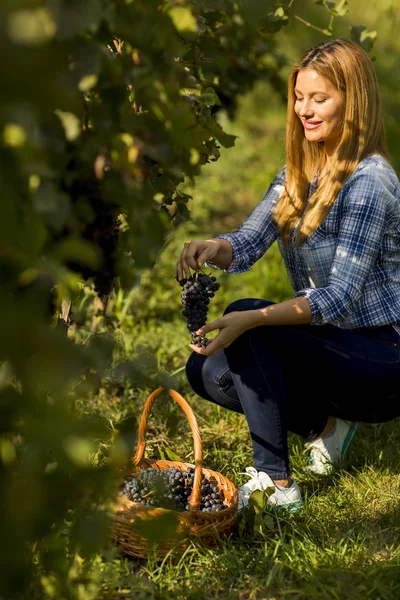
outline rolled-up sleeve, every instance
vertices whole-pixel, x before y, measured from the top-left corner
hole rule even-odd
[[[362,294],[365,283],[377,259],[387,220],[388,208],[388,199],[390,195],[390,183],[384,170],[375,165],[371,165],[354,174],[351,179],[342,189],[340,193],[344,195],[343,200],[343,210],[334,258],[332,262],[327,285],[322,288],[306,288],[296,292],[295,297],[304,296],[308,299],[312,316],[311,325],[318,325],[339,323],[353,313]]]
[[[227,240],[232,245],[232,263],[224,270],[229,273],[240,273],[249,270],[256,261],[259,260],[276,239],[278,235],[278,232],[273,217],[273,210],[284,188],[285,182],[285,167],[276,176],[274,180],[269,187],[263,198],[257,205],[244,223],[234,232],[227,234],[221,234],[214,237]]]

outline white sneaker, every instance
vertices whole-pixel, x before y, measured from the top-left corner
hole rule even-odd
[[[323,475],[331,473],[334,469],[334,465],[340,463],[343,459],[346,452],[353,438],[358,427],[359,423],[354,421],[353,422],[347,421],[337,418],[335,426],[322,438],[305,444],[306,448],[311,450],[308,464],[306,468],[314,473]]]
[[[277,487],[269,475],[264,472],[257,471],[254,467],[247,467],[244,474],[251,478],[246,484],[239,488],[239,496],[238,511],[248,504],[251,494],[257,490],[266,490],[269,488],[276,490],[267,498],[267,505],[273,505],[277,508],[280,507],[285,508],[291,512],[295,512],[303,506],[302,496],[297,484],[293,479],[290,488],[281,489]]]

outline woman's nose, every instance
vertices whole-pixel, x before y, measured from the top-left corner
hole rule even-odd
[[[303,100],[304,101],[300,104],[299,111],[299,115],[303,117],[310,116],[312,116],[313,112],[310,102]]]

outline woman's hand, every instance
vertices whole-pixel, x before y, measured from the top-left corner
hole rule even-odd
[[[249,310],[247,311],[240,311],[228,313],[215,321],[202,327],[197,331],[197,335],[204,335],[215,330],[219,330],[218,334],[214,339],[210,340],[207,346],[204,349],[192,344],[189,346],[196,352],[206,356],[210,356],[222,349],[227,347],[242,334],[246,331],[260,325],[260,312],[257,310]]]
[[[183,251],[178,260],[175,270],[174,277],[179,283],[184,277],[188,279],[191,275],[190,269],[197,271],[201,269],[205,262],[213,259],[217,255],[220,246],[219,239],[210,239],[208,240],[194,240],[185,242]]]

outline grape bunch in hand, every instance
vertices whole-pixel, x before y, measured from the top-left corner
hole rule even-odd
[[[206,347],[208,342],[205,336],[197,335],[196,333],[198,329],[206,324],[209,303],[211,298],[215,296],[215,292],[219,289],[220,285],[216,280],[216,277],[200,272],[196,277],[196,273],[187,279],[183,279],[179,282],[182,287],[181,301],[184,309],[181,314],[187,319],[187,327],[191,334],[192,344],[201,347]]]

